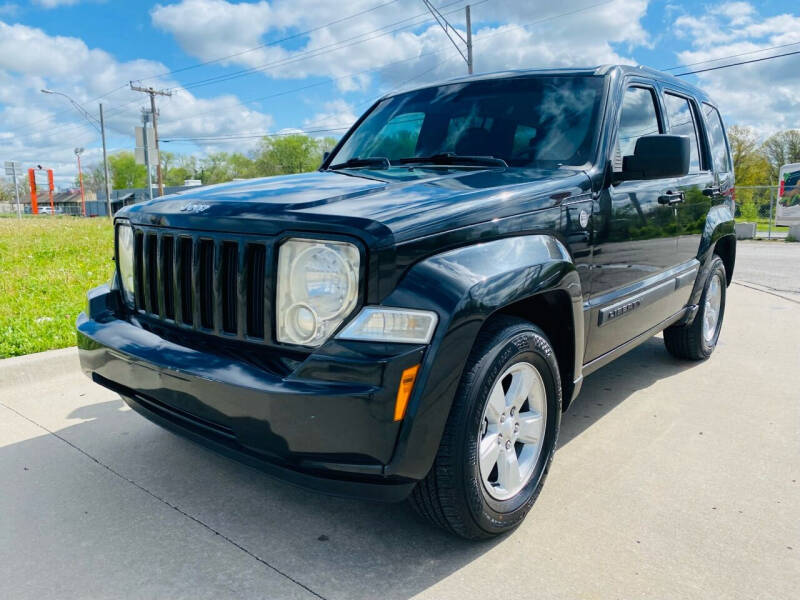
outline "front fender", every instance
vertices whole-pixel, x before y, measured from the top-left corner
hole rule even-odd
[[[422,479],[432,465],[463,370],[479,331],[488,317],[504,307],[547,291],[560,290],[570,298],[575,333],[576,369],[582,364],[583,336],[582,293],[578,274],[566,248],[551,235],[527,235],[501,239],[464,247],[433,256],[414,265],[402,279],[397,287],[384,301],[384,305],[431,310],[439,314],[439,325],[426,355],[399,435],[393,459],[386,469],[386,474]]]

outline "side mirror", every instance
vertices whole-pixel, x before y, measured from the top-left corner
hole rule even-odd
[[[674,135],[661,134],[641,137],[637,140],[633,155],[625,156],[623,160],[622,180],[644,180],[679,177],[687,174],[689,170],[690,154],[690,145],[688,137]]]
[[[324,151],[322,157],[322,161],[323,163],[326,162],[330,155],[330,151]]]

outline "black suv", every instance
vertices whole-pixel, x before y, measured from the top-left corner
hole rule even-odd
[[[197,189],[124,208],[115,216],[117,272],[111,284],[90,291],[87,311],[76,322],[82,367],[93,380],[119,393],[132,408],[150,419],[293,482],[333,493],[411,502],[430,521],[466,538],[489,537],[518,525],[536,499],[553,456],[562,412],[578,394],[584,377],[662,330],[668,352],[685,359],[707,359],[717,343],[735,257],[733,171],[719,110],[703,92],[674,77],[644,68],[606,66],[598,68],[511,72],[469,77],[382,97],[354,125],[315,173],[243,181]]]

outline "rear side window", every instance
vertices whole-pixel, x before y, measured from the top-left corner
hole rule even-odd
[[[686,136],[690,139],[690,160],[689,173],[695,173],[700,171],[697,128],[690,102],[685,98],[668,93],[663,96],[670,126],[670,134]]]
[[[633,155],[637,140],[643,136],[659,134],[660,130],[657,110],[653,93],[650,89],[638,87],[631,87],[626,90],[624,95],[614,159],[614,171],[622,171],[622,160],[624,156]]]
[[[719,172],[731,172],[731,163],[724,130],[721,118],[717,110],[713,106],[703,103],[703,110],[709,134],[711,149],[715,167]]]

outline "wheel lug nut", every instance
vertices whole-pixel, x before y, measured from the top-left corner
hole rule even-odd
[[[502,414],[500,417],[500,423],[504,423],[505,421],[505,414]]]
[[[506,450],[510,450],[511,448],[511,442],[512,441],[508,440],[505,445]]]
[[[510,411],[510,415],[513,417],[515,413],[515,407],[511,407]]]
[[[517,433],[519,432],[519,423],[515,423],[514,426],[514,432]]]

